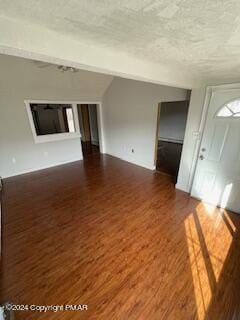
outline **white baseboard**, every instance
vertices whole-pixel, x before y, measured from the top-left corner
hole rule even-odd
[[[2,175],[2,177],[3,179],[20,175],[33,172],[50,168],[69,163],[75,162],[81,160],[83,160],[83,158],[74,158],[74,159],[57,162],[53,164],[45,166],[40,166],[36,168],[26,169],[28,170],[19,171],[19,172],[7,175]],[[153,171],[157,168],[155,166],[151,166],[141,163],[134,161],[129,159],[123,158],[117,155],[112,153],[106,152],[105,154],[112,156],[124,161],[152,171]]]
[[[184,186],[181,185],[177,183],[175,186],[176,189],[183,191],[187,193],[188,193],[191,191],[189,190]]]
[[[115,157],[126,162],[139,166],[152,171],[156,169],[156,167],[155,166],[151,166],[141,163],[138,162],[133,160],[121,157],[120,156],[113,153],[107,152],[105,153],[111,156]]]
[[[59,162],[57,162],[53,164],[45,166],[40,166],[36,168],[26,169],[28,170],[19,171],[19,172],[8,175],[2,175],[2,179],[12,177],[28,173],[35,172],[37,171],[46,169],[62,165],[74,162],[81,160],[83,160],[83,158],[75,158],[73,159],[67,160]]]

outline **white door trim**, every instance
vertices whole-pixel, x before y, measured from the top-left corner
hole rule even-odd
[[[101,154],[105,153],[105,148],[104,131],[103,117],[102,102],[96,102],[97,114],[98,131],[99,141],[99,149]]]
[[[199,128],[199,138],[196,143],[194,155],[190,172],[190,176],[189,181],[188,190],[190,190],[190,194],[192,194],[193,183],[195,176],[198,158],[200,154],[200,148],[202,141],[203,133],[205,129],[206,120],[208,112],[210,101],[213,93],[219,91],[239,90],[240,88],[240,83],[230,83],[232,84],[227,84],[208,86],[206,88],[206,92],[205,96],[204,101],[201,118]]]

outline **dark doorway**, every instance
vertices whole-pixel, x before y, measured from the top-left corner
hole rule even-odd
[[[77,106],[78,108],[79,123],[81,135],[81,140],[83,156],[84,158],[90,155],[96,154],[100,154],[99,147],[99,142],[98,125],[97,108],[96,104],[80,104]]]
[[[171,176],[174,183],[176,183],[178,174],[181,156],[186,124],[188,111],[189,102],[187,99],[186,101],[182,101],[164,102],[159,105],[159,117],[157,134],[157,138],[156,165],[156,169],[158,172],[166,174]]]

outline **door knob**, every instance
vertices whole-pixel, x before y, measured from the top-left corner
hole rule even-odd
[[[205,158],[203,157],[205,156],[201,155],[199,156],[200,160],[203,160]]]

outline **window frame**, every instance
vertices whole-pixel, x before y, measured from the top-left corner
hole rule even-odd
[[[77,108],[77,102],[69,101],[44,100],[24,100],[25,106],[27,111],[28,117],[29,122],[33,137],[35,143],[43,143],[55,141],[59,141],[69,139],[73,139],[80,138],[81,136],[79,125],[78,113]],[[71,105],[73,112],[74,124],[75,128],[75,132],[68,132],[52,134],[42,135],[37,135],[36,130],[34,123],[32,114],[31,107],[30,105],[35,103],[38,104],[62,104]]]
[[[234,116],[234,114],[240,114],[240,112],[233,113],[229,116],[220,116],[218,115],[220,111],[224,108],[228,108],[230,112],[232,112],[231,108],[228,107],[228,103],[229,104],[235,101],[239,101],[239,105],[240,103],[240,98],[236,98],[226,102],[219,108],[218,109],[215,115],[215,118],[219,120],[223,119],[227,120],[225,119],[232,119],[230,120],[235,119],[235,120],[238,119],[239,121],[240,117],[240,116]]]

